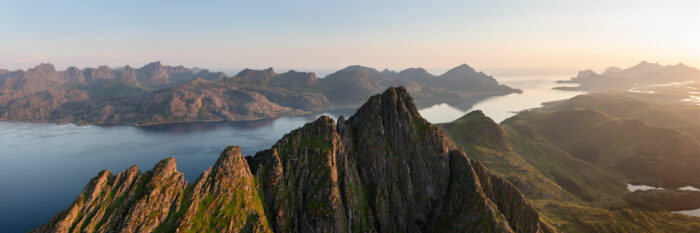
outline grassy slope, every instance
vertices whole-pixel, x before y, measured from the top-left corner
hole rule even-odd
[[[559,110],[579,108],[586,108],[591,109],[621,118],[632,118],[641,120],[649,124],[665,127],[678,127],[696,124],[700,124],[700,110],[697,106],[686,104],[663,104],[653,103],[628,96],[628,93],[600,93],[594,94],[580,95],[567,100],[552,102],[546,105],[545,110]]]
[[[472,112],[455,121],[440,125],[454,143],[467,152],[471,158],[483,162],[492,171],[506,178],[524,192],[537,206],[546,221],[564,232],[692,232],[700,230],[700,219],[666,212],[653,212],[629,209],[624,209],[632,198],[625,198],[628,193],[624,184],[629,178],[622,172],[573,155],[568,151],[553,143],[551,136],[545,137],[541,135],[545,125],[532,124],[532,121],[546,120],[547,116],[539,114],[530,115],[526,118],[512,118],[499,126],[479,112]],[[604,128],[611,126],[605,124],[610,117],[600,114],[595,114],[585,117],[589,122],[578,122],[585,125],[598,125]],[[628,150],[629,145],[643,143],[632,139],[618,148],[608,148],[616,153]],[[670,196],[667,194],[653,195],[638,193],[634,201],[652,200],[647,197]],[[590,140],[590,139],[568,136],[574,140]],[[589,127],[583,127],[579,130],[588,130]],[[632,132],[633,137],[639,132]],[[603,163],[610,162],[603,159]]]
[[[666,212],[653,212],[632,210],[628,209],[614,210],[608,210],[583,203],[568,202],[547,200],[533,201],[538,211],[544,215],[547,223],[563,232],[572,233],[603,232],[636,233],[650,233],[667,232],[671,233],[684,232],[700,232],[700,218],[692,217],[679,214],[673,214]]]
[[[673,182],[700,182],[700,172],[696,168],[700,166],[700,145],[691,137],[676,130],[649,125],[636,119],[621,119],[612,117],[590,109],[569,109],[558,111],[530,111],[522,113],[504,122],[505,126],[520,124],[530,127],[537,135],[541,136],[557,147],[612,174],[622,172],[627,180],[634,180],[655,185]]]

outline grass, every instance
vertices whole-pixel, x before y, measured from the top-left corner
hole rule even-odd
[[[700,232],[700,218],[693,217],[665,212],[656,212],[638,211],[627,209],[622,209],[613,211],[600,208],[583,203],[543,200],[539,200],[534,202],[538,210],[544,217],[544,221],[563,232],[572,233],[603,232],[637,233],[676,232]]]

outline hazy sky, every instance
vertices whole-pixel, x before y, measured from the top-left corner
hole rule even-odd
[[[396,69],[411,67],[446,68],[466,63],[480,70],[523,69],[577,70],[591,68],[599,70],[612,65],[626,67],[644,60],[666,64],[682,63],[700,67],[700,0],[646,1],[553,1],[365,1],[325,1],[319,0],[257,1],[62,1],[0,0],[0,67],[14,69],[31,67],[40,62],[50,62],[61,68],[71,65],[81,67],[105,64],[112,66],[140,66],[157,59],[166,64],[211,68],[274,67],[305,69],[339,68],[353,64]]]

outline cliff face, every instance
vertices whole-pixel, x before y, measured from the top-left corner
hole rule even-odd
[[[492,174],[481,164],[474,162],[448,142],[440,130],[423,119],[404,88],[391,88],[382,94],[374,96],[347,120],[341,117],[337,123],[325,116],[287,134],[271,148],[244,159],[237,147],[229,147],[224,151],[214,167],[206,171],[192,184],[185,184],[172,159],[163,160],[151,171],[139,175],[135,167],[114,176],[104,171],[90,182],[81,195],[70,208],[58,214],[50,221],[33,232],[122,232],[153,231],[174,232],[475,232],[551,232],[549,228],[540,222],[538,214],[523,195],[511,184]]]

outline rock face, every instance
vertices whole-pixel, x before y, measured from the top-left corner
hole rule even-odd
[[[133,167],[114,176],[107,171],[102,172],[90,182],[72,205],[32,232],[352,232],[551,232],[551,228],[540,222],[538,214],[525,197],[510,183],[492,174],[482,165],[469,159],[464,153],[454,148],[437,127],[430,124],[420,116],[405,88],[389,88],[383,94],[374,96],[347,120],[340,118],[337,123],[325,116],[285,135],[270,149],[259,152],[253,157],[242,158],[239,147],[226,148],[214,166],[206,171],[192,184],[186,184],[181,173],[177,172],[173,158],[163,160],[151,171],[140,173]]]

